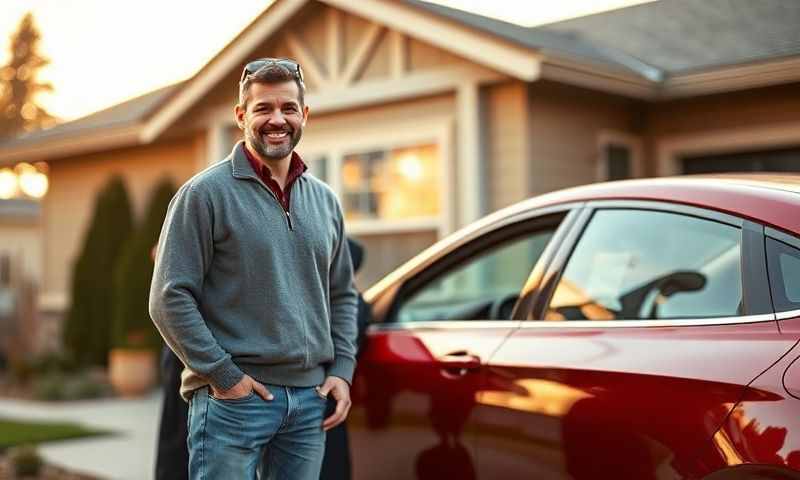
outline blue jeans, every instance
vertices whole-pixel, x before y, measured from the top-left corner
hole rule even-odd
[[[265,401],[254,392],[245,398],[230,400],[215,399],[210,393],[209,386],[197,390],[191,400],[189,412],[189,477],[193,480],[224,480],[279,479],[318,480],[325,447],[325,436],[322,425],[326,402],[313,387],[288,387],[265,384],[274,397],[273,401]]]

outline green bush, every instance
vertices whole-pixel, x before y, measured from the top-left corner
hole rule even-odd
[[[90,399],[106,397],[111,395],[111,387],[107,384],[92,378],[88,375],[84,374],[66,374],[62,372],[50,372],[34,381],[32,391],[34,398],[44,401],[66,401]]]
[[[176,191],[172,182],[166,178],[158,184],[151,195],[144,220],[133,236],[125,244],[114,273],[114,307],[112,321],[112,345],[118,347],[151,348],[155,350],[161,347],[161,338],[149,317],[148,306],[149,291],[154,266],[151,257],[151,251],[157,242],[169,203]]]
[[[43,465],[43,460],[38,453],[36,447],[31,445],[26,445],[11,449],[9,452],[9,458],[13,469],[16,476],[33,476],[38,475]]]
[[[74,265],[72,276],[71,307],[65,323],[63,337],[65,346],[79,364],[106,365],[111,338],[110,320],[113,314],[112,294],[113,273],[119,259],[122,245],[130,238],[133,228],[133,222],[129,198],[123,180],[119,177],[114,177],[102,191],[98,194],[91,222],[84,239],[84,244]]]

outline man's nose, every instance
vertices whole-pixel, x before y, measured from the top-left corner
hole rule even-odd
[[[268,124],[272,126],[282,126],[286,124],[286,121],[282,113],[283,112],[278,111],[269,116]]]

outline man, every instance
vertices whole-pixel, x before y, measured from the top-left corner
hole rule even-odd
[[[182,376],[181,395],[189,401],[189,473],[191,479],[255,478],[257,470],[267,478],[318,479],[324,449],[325,431],[344,421],[350,408],[349,384],[355,367],[356,295],[341,208],[333,192],[324,184],[306,173],[301,157],[294,152],[308,117],[302,72],[296,61],[285,59],[262,59],[248,63],[241,76],[235,118],[245,137],[225,160],[201,172],[180,188],[170,205],[160,237],[150,297],[150,313],[163,338],[186,366]],[[336,400],[335,412],[323,419],[328,394]]]

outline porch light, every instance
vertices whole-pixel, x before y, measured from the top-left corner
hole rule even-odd
[[[407,154],[398,159],[397,168],[401,175],[411,182],[417,182],[421,180],[424,174],[424,168],[421,159],[416,154]]]
[[[2,168],[0,171],[0,199],[7,200],[5,199],[10,199],[17,195],[18,188],[17,187],[17,177],[13,170],[9,168]]]
[[[42,164],[37,167],[27,163],[22,163],[15,166],[15,171],[18,177],[19,186],[23,193],[30,197],[37,199],[41,198],[47,193],[49,185],[49,180],[44,170],[46,170],[46,164]]]

